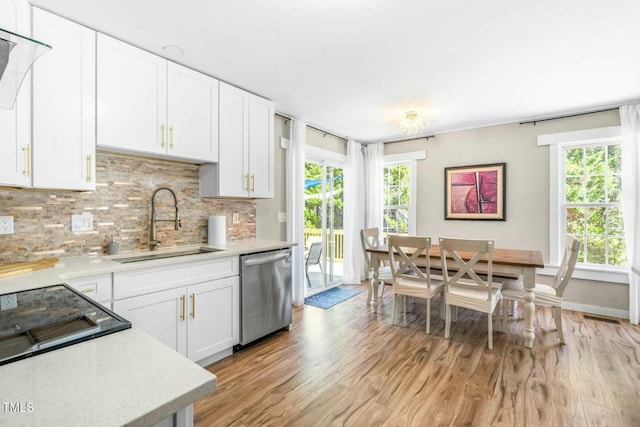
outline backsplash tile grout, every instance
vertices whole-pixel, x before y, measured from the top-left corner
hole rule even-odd
[[[255,238],[256,200],[239,200],[199,198],[198,165],[159,160],[127,157],[97,153],[96,158],[96,190],[92,192],[78,192],[23,189],[0,189],[0,215],[12,215],[14,219],[15,235],[0,235],[0,263],[35,260],[54,256],[61,257],[95,253],[104,253],[113,233],[120,245],[120,252],[148,249],[151,197],[154,190],[160,187],[170,187],[176,192],[183,229],[176,231],[170,223],[158,222],[158,238],[161,242],[160,247],[207,243],[207,219],[209,215],[227,215],[227,240],[235,240]],[[156,198],[157,219],[173,218],[174,213],[173,200],[169,192],[159,192]],[[92,232],[71,233],[71,214],[89,213],[93,215],[94,227]],[[240,224],[231,224],[232,213],[239,213]]]

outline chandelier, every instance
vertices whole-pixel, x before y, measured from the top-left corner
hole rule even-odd
[[[399,126],[400,130],[403,134],[408,136],[420,134],[428,124],[426,117],[417,111],[412,110],[406,112],[404,118],[400,120]]]

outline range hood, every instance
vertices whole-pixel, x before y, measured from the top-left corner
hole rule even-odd
[[[0,28],[0,108],[5,109],[12,109],[14,105],[18,91],[27,72],[35,60],[42,54],[51,49],[49,45],[43,43],[11,32]]]

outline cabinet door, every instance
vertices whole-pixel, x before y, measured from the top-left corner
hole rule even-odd
[[[0,157],[0,185],[12,185],[25,187],[31,185],[29,170],[31,166],[30,154],[31,126],[31,105],[30,101],[31,93],[30,77],[32,73],[28,73],[19,91],[15,105],[11,110],[0,109],[0,149],[2,153]],[[26,36],[31,35],[30,16],[30,7],[26,0],[0,0],[0,28]]]
[[[168,155],[208,162],[215,162],[218,158],[218,80],[172,62],[168,62],[167,77],[168,91],[167,95],[168,109]]]
[[[166,154],[166,98],[167,60],[102,34],[98,34],[97,49],[97,146],[147,153]]]
[[[219,117],[219,147],[218,174],[218,196],[235,197],[249,197],[250,179],[248,169],[248,110],[249,93],[220,81],[219,101],[220,106]]]
[[[251,181],[250,192],[250,197],[263,198],[274,198],[274,108],[272,102],[251,94],[249,106],[249,168]]]
[[[44,40],[54,48],[37,60],[33,66],[33,187],[45,188],[88,190],[95,189],[95,32],[87,28],[34,7],[33,12],[33,36],[38,40]]]
[[[178,288],[113,302],[113,311],[130,321],[134,327],[142,330],[181,354],[186,355],[187,304],[185,288]]]
[[[189,303],[188,348],[187,357],[193,361],[197,361],[221,351],[228,349],[239,342],[239,276],[226,278],[189,286],[187,290]]]

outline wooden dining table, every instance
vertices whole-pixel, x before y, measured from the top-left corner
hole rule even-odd
[[[522,275],[525,292],[524,315],[525,324],[523,334],[525,347],[532,348],[535,334],[533,323],[535,308],[535,296],[534,292],[536,268],[544,268],[541,251],[535,250],[508,249],[495,248],[493,252],[493,265],[492,269],[494,277],[516,278]],[[371,255],[372,277],[370,281],[372,299],[370,303],[372,304],[374,313],[377,313],[379,301],[378,297],[379,275],[378,267],[382,261],[389,261],[389,255],[388,247],[383,245],[366,249]],[[429,252],[431,269],[440,269],[442,265],[439,245],[432,245]],[[475,254],[460,253],[462,259],[469,258]],[[481,262],[477,265],[481,268]]]

